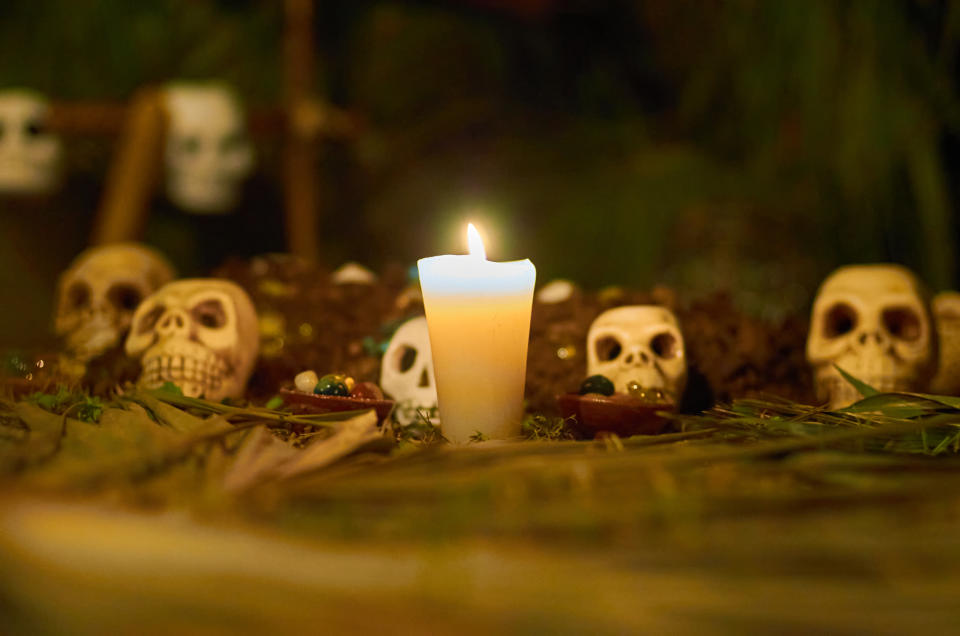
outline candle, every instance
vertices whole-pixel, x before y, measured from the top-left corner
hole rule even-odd
[[[498,263],[486,260],[484,245],[475,227],[468,224],[469,255],[443,255],[418,260],[418,267],[433,358],[440,419],[444,437],[453,442],[465,442],[478,433],[489,439],[503,439],[519,435],[523,414],[523,399],[532,302],[536,271],[530,260]]]

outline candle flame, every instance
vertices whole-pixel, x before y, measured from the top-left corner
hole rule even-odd
[[[468,223],[467,233],[468,241],[469,254],[484,260],[486,260],[486,254],[484,245],[481,237],[477,229],[472,223]]]

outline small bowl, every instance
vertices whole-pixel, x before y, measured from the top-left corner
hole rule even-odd
[[[574,429],[585,437],[591,438],[602,432],[614,433],[621,437],[629,437],[635,435],[654,435],[662,432],[668,421],[659,412],[674,410],[675,406],[671,401],[655,401],[623,394],[616,394],[609,396],[594,394],[580,395],[573,392],[557,396],[557,402],[562,416],[570,421]]]
[[[319,414],[343,411],[367,409],[375,409],[380,424],[388,418],[396,403],[392,400],[323,395],[298,391],[289,389],[280,389],[280,394],[286,404],[292,407],[295,412],[303,414]]]

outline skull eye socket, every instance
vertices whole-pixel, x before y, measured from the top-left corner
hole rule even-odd
[[[884,310],[882,314],[882,321],[884,326],[890,335],[897,339],[908,341],[916,341],[922,335],[922,327],[920,318],[914,310],[908,307],[893,307]]]
[[[152,331],[160,317],[164,314],[166,308],[162,305],[157,305],[148,312],[142,317],[137,325],[137,333],[143,334]]]
[[[617,338],[613,336],[605,336],[598,339],[595,344],[595,352],[598,360],[604,362],[614,360],[619,357],[622,351],[622,346]]]
[[[856,311],[850,306],[844,303],[838,303],[829,309],[826,315],[823,328],[825,337],[830,339],[839,337],[853,331],[857,325],[858,320]]]
[[[650,343],[650,347],[654,354],[661,358],[668,359],[674,358],[678,356],[680,352],[679,342],[673,334],[668,332],[664,332],[654,337]]]
[[[235,131],[222,139],[220,143],[220,150],[224,153],[231,153],[243,148],[245,141],[245,137],[241,131]]]
[[[182,153],[187,154],[195,154],[199,151],[201,143],[199,137],[192,135],[180,139],[179,148]]]
[[[393,361],[398,372],[405,373],[411,370],[416,362],[418,353],[416,349],[407,345],[402,345],[393,354],[394,359]]]
[[[38,137],[46,133],[46,126],[41,120],[35,119],[30,119],[25,123],[24,130],[26,137]]]
[[[142,295],[138,289],[128,284],[118,284],[113,286],[108,290],[107,297],[110,302],[117,308],[123,311],[134,311],[142,299]]]
[[[78,281],[69,287],[66,295],[68,307],[74,309],[80,309],[89,305],[91,298],[91,291],[88,285]]]
[[[204,327],[210,329],[217,329],[223,327],[226,323],[226,313],[220,301],[211,299],[200,303],[191,310],[191,314],[194,320]]]

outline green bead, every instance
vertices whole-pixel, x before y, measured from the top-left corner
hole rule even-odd
[[[348,397],[350,392],[346,384],[344,376],[336,374],[330,374],[322,376],[314,389],[314,393],[322,395],[341,396]]]
[[[594,375],[587,378],[581,385],[578,394],[583,395],[593,393],[609,396],[614,394],[615,390],[613,383],[609,379],[602,375]]]

